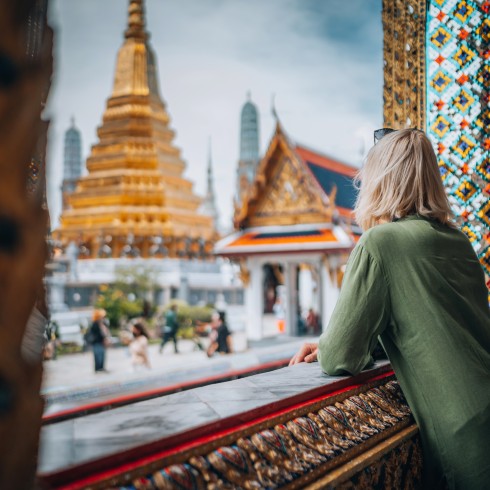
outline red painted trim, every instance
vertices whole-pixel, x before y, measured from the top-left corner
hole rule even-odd
[[[51,424],[115,408],[142,401],[207,385],[222,381],[230,380],[276,369],[287,366],[291,358],[286,359],[278,360],[239,370],[230,370],[218,375],[201,378],[197,380],[189,381],[127,395],[120,396],[99,402],[91,403],[74,408],[62,410],[42,417],[43,425]]]
[[[269,419],[312,404],[339,394],[356,389],[367,383],[386,378],[394,374],[390,363],[377,369],[362,373],[355,377],[342,379],[330,384],[312,389],[286,399],[271,403],[253,410],[217,421],[213,423],[196,427],[180,434],[176,434],[148,444],[123,451],[119,453],[56,472],[39,475],[40,482],[51,488],[58,488],[66,490],[81,490],[99,481],[112,478],[153,462],[180,452],[191,449],[268,420]]]
[[[358,173],[359,169],[356,168],[344,163],[335,160],[331,158],[301,146],[296,146],[295,150],[297,153],[305,163],[309,163],[317,165],[327,169],[350,177],[354,177]]]
[[[336,209],[339,213],[341,215],[345,217],[352,218],[353,220],[354,216],[354,211],[353,209],[341,207],[336,205]]]

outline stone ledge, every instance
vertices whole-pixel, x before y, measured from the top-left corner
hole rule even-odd
[[[317,427],[324,436],[323,453],[330,447],[325,455],[312,448],[318,464],[309,467],[307,474],[320,476],[411,424],[410,412],[402,395],[392,377],[391,367],[387,362],[383,362],[355,377],[330,377],[320,372],[318,364],[302,364],[249,378],[196,389],[49,426],[43,429],[40,479],[51,487],[70,482],[72,488],[100,488],[121,484],[129,479],[140,477],[161,479],[167,473],[191,464],[188,477],[198,474],[203,482],[211,483],[216,474],[212,468],[207,474],[204,468],[218,451],[230,452],[232,459],[239,456],[259,467],[261,455],[253,457],[246,451],[255,451],[246,442],[285,425],[287,434],[293,434],[288,443],[294,454],[303,449],[295,447],[298,436],[295,432],[298,418],[309,427]],[[321,429],[318,414],[328,415],[325,406],[333,407],[339,403],[344,403],[340,409],[352,419],[350,423],[359,424],[359,434],[366,430],[366,437],[349,432],[341,434],[340,426],[336,429],[327,425]],[[344,440],[345,450],[327,440],[333,429],[337,442]],[[294,471],[295,478],[288,479],[302,485],[307,483],[301,472]],[[250,476],[252,487],[265,478],[261,472]],[[189,463],[194,458],[207,462],[203,468]],[[360,408],[352,400],[362,404],[363,396],[370,403]],[[49,457],[55,453],[59,456],[53,460]],[[238,447],[240,440],[247,447]],[[374,392],[379,384],[385,386]],[[383,403],[387,412],[378,406]],[[349,444],[349,435],[355,438]],[[156,488],[174,488],[160,485]],[[360,393],[368,393],[353,399]],[[370,416],[365,410],[373,410]]]

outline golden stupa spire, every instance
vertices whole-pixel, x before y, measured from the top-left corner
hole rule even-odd
[[[174,132],[170,126],[170,119],[159,93],[156,57],[148,41],[149,35],[146,31],[143,0],[130,0],[124,41],[118,53],[113,90],[97,132],[99,140],[93,147],[87,162],[88,175],[81,177],[74,192],[66,196],[68,205],[63,212],[58,236],[64,244],[73,240],[83,244],[86,256],[121,257],[132,247],[132,253],[149,257],[156,243],[165,243],[168,255],[181,257],[197,253],[204,239],[208,251],[215,236],[211,217],[200,214],[198,210],[202,200],[193,193],[192,183],[183,176],[185,164],[180,155],[180,151],[174,144]]]
[[[144,0],[129,0],[128,19],[128,27],[125,33],[125,37],[128,38],[146,40],[148,37],[145,26]]]

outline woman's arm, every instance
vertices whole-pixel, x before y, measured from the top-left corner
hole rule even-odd
[[[355,375],[367,366],[373,362],[371,354],[375,347],[378,337],[388,325],[391,314],[391,307],[388,286],[380,264],[360,243],[352,253],[344,279],[340,295],[327,328],[320,338],[318,349],[318,359],[323,370],[330,375],[350,374]]]
[[[313,343],[306,343],[290,361],[290,366],[304,361],[308,363],[319,360],[322,368],[329,375],[351,374],[355,375],[372,362],[371,352],[375,349],[377,339],[389,322],[391,308],[387,284],[380,266],[377,262],[362,246],[358,245],[351,255],[339,298],[327,328],[320,338],[319,344]]]

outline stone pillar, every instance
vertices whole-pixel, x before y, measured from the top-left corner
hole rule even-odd
[[[167,287],[165,287],[163,291],[163,304],[165,305],[169,303],[171,299],[171,287],[169,286]]]
[[[296,288],[297,280],[297,264],[293,263],[286,263],[284,267],[284,271],[286,295],[286,302],[285,306],[286,312],[286,334],[291,336],[298,335],[298,330],[297,326],[298,320],[298,314],[297,307],[298,293]]]
[[[78,279],[78,260],[79,250],[77,246],[72,240],[66,248],[66,255],[68,259],[69,265],[69,280],[75,283]]]
[[[311,268],[308,264],[301,264],[299,271],[299,302],[302,309],[301,313],[305,313],[309,308],[313,308],[317,310],[316,305],[314,299],[313,291],[314,285]]]
[[[245,301],[247,317],[246,324],[247,339],[252,340],[259,340],[263,338],[263,327],[262,323],[263,309],[263,266],[255,259],[251,258],[247,260],[247,264],[250,274],[250,280],[245,290]]]
[[[64,311],[68,311],[68,307],[65,302],[65,282],[64,278],[54,275],[53,275],[46,278],[46,282],[48,286],[49,300],[49,310],[53,313]]]
[[[186,273],[181,273],[180,281],[180,285],[178,293],[178,298],[188,303],[189,301],[189,282],[188,277]]]

